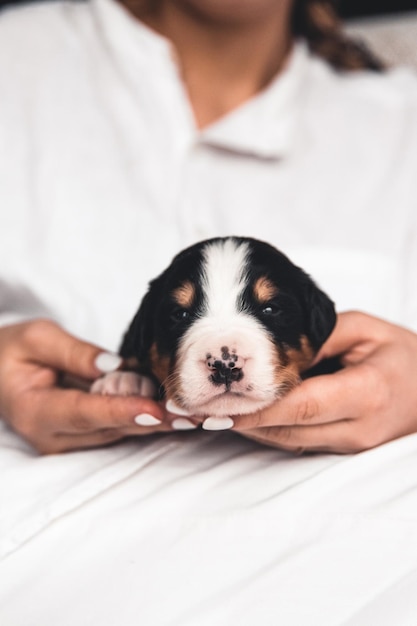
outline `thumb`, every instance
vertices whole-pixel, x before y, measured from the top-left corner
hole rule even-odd
[[[47,320],[37,320],[27,324],[22,337],[22,346],[25,352],[25,356],[38,363],[67,373],[87,379],[94,379],[101,375],[118,369],[122,365],[123,359],[116,354],[110,353],[95,345],[79,339],[67,332],[54,322]]]

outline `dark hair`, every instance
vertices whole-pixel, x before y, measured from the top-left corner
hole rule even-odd
[[[293,34],[306,40],[311,51],[324,59],[337,70],[346,71],[362,69],[368,69],[381,72],[384,68],[383,63],[370,51],[366,45],[351,38],[343,32],[342,25],[337,13],[337,0],[295,0],[293,12]]]

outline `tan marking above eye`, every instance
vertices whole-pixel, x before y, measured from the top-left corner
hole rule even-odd
[[[195,290],[194,285],[189,281],[185,282],[173,291],[173,297],[177,304],[182,307],[187,308],[191,307],[194,301],[195,295]]]
[[[253,292],[255,297],[259,303],[266,303],[278,294],[278,289],[271,280],[264,276],[257,279],[255,283],[253,288]]]

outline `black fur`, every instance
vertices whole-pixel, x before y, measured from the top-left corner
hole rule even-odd
[[[248,287],[244,295],[244,306],[248,307],[247,302],[254,299],[249,290],[259,276],[266,276],[279,288],[279,294],[270,302],[274,307],[276,314],[266,316],[255,310],[253,312],[272,333],[277,341],[296,348],[300,348],[300,337],[306,334],[314,350],[318,350],[333,330],[336,320],[336,315],[333,302],[329,298],[302,269],[292,263],[287,256],[269,244],[252,239],[236,238],[240,242],[248,241],[251,245],[249,278]]]
[[[173,355],[184,329],[200,312],[204,299],[199,278],[201,274],[202,254],[202,246],[197,244],[177,254],[168,268],[150,283],[149,288],[140,305],[139,309],[125,335],[120,350],[120,355],[124,358],[134,357],[139,361],[141,373],[148,373],[149,365],[149,351],[152,344],[156,342],[159,352],[165,355]],[[172,292],[186,280],[189,280],[195,284],[197,295],[188,319],[181,319],[181,311],[172,296]]]

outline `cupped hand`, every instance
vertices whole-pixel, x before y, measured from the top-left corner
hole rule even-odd
[[[143,435],[173,431],[162,406],[149,398],[137,396],[115,396],[91,394],[87,391],[91,383],[104,373],[117,368],[121,363],[119,357],[104,352],[98,347],[82,341],[69,334],[51,320],[37,320],[0,328],[0,415],[11,427],[41,453],[53,453],[108,444],[132,435]],[[85,390],[63,387],[61,382],[65,376],[73,377],[85,383]],[[138,425],[135,418],[141,423],[150,424],[145,426]]]
[[[362,451],[408,434],[417,432],[417,334],[401,327],[360,312],[339,313],[336,328],[319,353],[316,361],[339,355],[344,368],[333,374],[307,379],[287,395],[269,407],[256,414],[233,417],[234,429],[244,435],[265,444],[290,450],[299,453],[306,451],[325,451],[339,453],[352,453]]]

